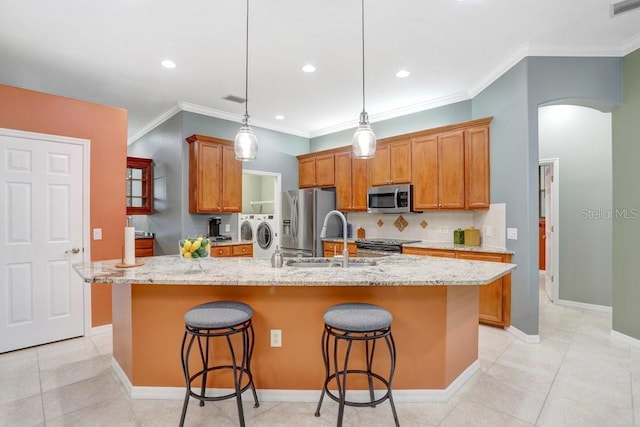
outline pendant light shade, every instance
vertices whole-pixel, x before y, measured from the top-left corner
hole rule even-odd
[[[369,123],[368,115],[365,108],[365,53],[364,30],[364,0],[361,0],[362,44],[362,92],[363,108],[359,120],[359,125],[352,139],[352,152],[353,157],[363,159],[375,157],[376,145],[376,137]]]
[[[248,102],[248,50],[249,28],[249,0],[246,0],[246,35],[245,58],[245,112],[242,119],[242,123],[240,128],[234,139],[234,148],[236,160],[245,161],[251,161],[256,159],[258,149],[257,138],[250,125],[249,125]]]
[[[370,125],[369,125],[367,113],[363,111],[360,115],[360,120],[359,125],[352,139],[352,143],[353,157],[363,159],[374,157],[376,149],[376,137]]]
[[[234,139],[234,148],[236,160],[245,161],[255,160],[256,158],[258,149],[257,138],[251,127],[248,125],[249,116],[245,114],[242,120],[242,124]]]

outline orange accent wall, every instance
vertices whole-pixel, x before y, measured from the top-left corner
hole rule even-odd
[[[26,131],[90,139],[90,228],[102,228],[104,238],[99,241],[91,241],[91,257],[93,261],[120,258],[126,214],[124,180],[126,168],[127,132],[127,110],[9,86],[0,84],[0,127]],[[110,324],[112,319],[111,285],[92,285],[92,326]]]

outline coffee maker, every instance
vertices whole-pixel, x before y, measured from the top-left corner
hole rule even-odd
[[[232,238],[229,236],[224,236],[220,234],[221,217],[209,217],[209,238],[214,241],[225,240],[229,240]]]

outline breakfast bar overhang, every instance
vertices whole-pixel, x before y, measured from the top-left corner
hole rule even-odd
[[[517,266],[511,264],[404,255],[376,258],[376,265],[364,267],[336,268],[271,267],[268,260],[247,258],[208,258],[197,261],[184,261],[178,255],[143,258],[144,265],[136,268],[116,268],[117,261],[92,262],[73,266],[87,283],[113,283],[113,365],[133,397],[160,397],[164,390],[184,387],[184,378],[179,355],[184,326],[183,314],[196,304],[216,300],[236,300],[245,302],[254,308],[255,347],[252,364],[256,387],[263,392],[319,391],[323,382],[324,370],[320,347],[324,310],[333,304],[356,301],[382,305],[393,314],[392,329],[396,343],[398,359],[393,386],[395,392],[411,391],[419,400],[420,392],[445,391],[462,375],[470,376],[478,369],[478,287],[509,273]],[[272,329],[282,330],[282,347],[271,347],[269,336]]]

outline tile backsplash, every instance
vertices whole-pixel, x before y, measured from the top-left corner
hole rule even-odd
[[[487,211],[435,211],[423,213],[399,214],[387,214],[348,213],[348,222],[352,224],[352,229],[356,230],[361,227],[365,229],[367,238],[376,238],[416,239],[434,242],[453,242],[453,230],[460,228],[464,229],[474,227],[480,230],[481,240],[481,245],[505,249],[506,204],[492,204]]]

